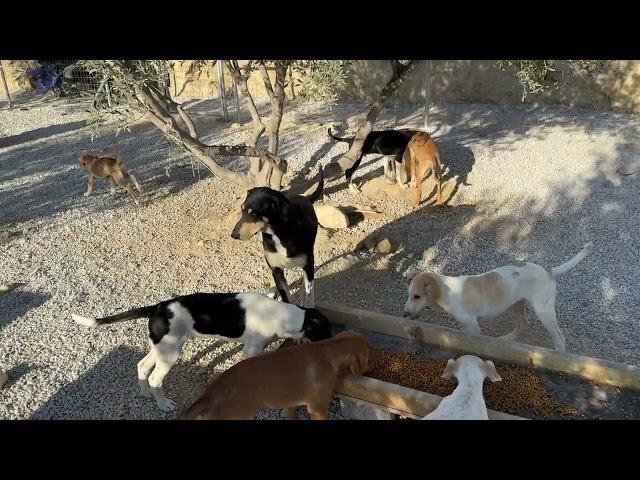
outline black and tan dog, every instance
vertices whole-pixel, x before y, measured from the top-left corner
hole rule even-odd
[[[273,276],[276,286],[276,295],[289,302],[289,289],[284,273],[285,268],[299,267],[303,268],[306,295],[304,307],[314,307],[314,246],[318,225],[318,221],[312,204],[322,197],[324,182],[321,169],[318,186],[315,191],[307,196],[280,192],[267,187],[262,187],[250,189],[242,206],[241,217],[231,233],[233,239],[248,240],[261,231],[265,258]]]
[[[414,135],[421,131],[410,129],[402,129],[398,130],[391,130],[371,131],[365,139],[361,153],[352,167],[345,171],[345,177],[349,185],[350,189],[358,191],[358,187],[353,183],[352,178],[354,173],[360,165],[363,155],[378,154],[385,156],[384,170],[386,179],[389,183],[393,183],[397,180],[402,187],[406,187],[407,182],[406,171],[399,167],[402,165],[403,155],[409,142]],[[345,137],[343,138],[334,136],[329,127],[328,134],[334,140],[348,143],[350,148],[356,137]],[[326,171],[330,176],[332,164],[328,164]]]
[[[141,195],[142,191],[135,177],[125,170],[120,154],[115,150],[113,156],[99,156],[87,153],[83,153],[78,159],[78,163],[86,172],[88,176],[88,188],[85,196],[91,195],[96,177],[105,178],[111,182],[111,193],[114,194],[117,185],[125,189],[134,199],[137,205],[139,203],[139,199],[127,178],[129,178]]]

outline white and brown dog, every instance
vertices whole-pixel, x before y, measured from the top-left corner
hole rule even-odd
[[[556,277],[569,271],[587,256],[593,247],[589,242],[575,257],[560,266],[549,268],[526,262],[500,267],[479,275],[466,275],[454,277],[436,273],[421,273],[413,276],[408,289],[408,299],[404,308],[405,316],[416,318],[426,306],[439,307],[454,317],[467,333],[481,334],[478,317],[495,317],[513,306],[518,314],[516,327],[512,332],[500,338],[514,341],[524,330],[527,324],[525,309],[525,302],[529,302],[537,316],[551,336],[554,348],[560,352],[565,352],[565,339],[557,324],[555,305],[556,293]]]
[[[483,394],[484,379],[489,378],[492,382],[501,381],[493,362],[489,360],[484,361],[477,356],[469,355],[464,355],[455,360],[450,359],[442,375],[445,380],[456,376],[458,384],[453,393],[443,399],[435,410],[423,418],[423,420],[489,420],[488,413]]]

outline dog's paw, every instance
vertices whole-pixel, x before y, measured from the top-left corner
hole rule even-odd
[[[405,332],[412,338],[418,340],[423,338],[424,337],[422,328],[421,328],[417,326],[411,326],[407,328],[405,328]]]
[[[147,382],[144,382],[144,384],[141,380],[139,383],[139,388],[138,395],[145,398],[151,398],[152,396],[152,392],[151,394],[150,388]]]
[[[409,184],[405,183],[398,183],[399,187],[403,190],[407,190],[409,188]]]
[[[157,397],[156,402],[159,408],[163,411],[168,412],[174,411],[176,408],[176,402],[165,397],[163,398],[158,398]]]
[[[90,193],[89,192],[85,192],[84,195],[86,197],[90,196]]]

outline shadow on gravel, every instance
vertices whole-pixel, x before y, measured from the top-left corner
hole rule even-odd
[[[321,303],[325,297],[349,306],[396,315],[400,315],[407,296],[408,275],[418,271],[432,270],[455,276],[477,274],[518,261],[529,261],[545,266],[559,265],[576,255],[588,241],[594,242],[594,251],[574,269],[558,278],[556,309],[560,327],[567,339],[567,351],[617,361],[638,364],[637,343],[640,338],[640,302],[637,280],[640,269],[640,225],[637,214],[640,210],[639,175],[612,178],[609,166],[618,159],[601,158],[584,178],[577,178],[569,184],[553,186],[548,201],[535,201],[527,198],[511,199],[506,203],[482,201],[475,205],[448,206],[443,208],[424,206],[405,216],[391,221],[372,232],[368,237],[386,237],[402,245],[398,251],[388,255],[372,252],[351,252],[353,262],[345,270],[323,274],[324,266],[341,258],[343,254],[318,265],[316,276],[316,300]],[[529,326],[521,341],[549,348],[550,339],[533,312],[528,308]],[[508,311],[495,319],[480,322],[484,333],[493,336],[506,335],[513,327],[513,319]],[[453,318],[428,308],[421,317],[428,322],[459,329]],[[628,154],[620,150],[620,157]]]
[[[0,295],[0,330],[6,327],[14,321],[20,318],[31,310],[40,306],[50,299],[52,295],[26,291],[18,289]]]
[[[194,402],[203,391],[205,387],[217,374],[214,367],[240,352],[242,346],[237,346],[214,358],[212,363],[205,367],[195,365],[195,361],[201,358],[210,351],[220,347],[224,342],[216,340],[193,360],[188,362],[180,359],[165,378],[163,387],[167,396],[177,402],[177,412],[165,413],[158,409],[153,399],[138,396],[136,365],[146,353],[134,348],[120,346],[115,348],[79,378],[61,388],[43,405],[33,415],[32,419],[89,419],[96,420],[119,419],[172,419]]]
[[[0,138],[0,148],[5,148],[25,143],[76,130],[82,128],[87,125],[85,121],[77,121],[64,124],[52,125],[50,126],[27,131],[17,135]]]

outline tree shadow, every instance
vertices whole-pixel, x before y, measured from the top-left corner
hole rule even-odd
[[[590,163],[591,167],[566,184],[549,177],[549,193],[545,199],[524,196],[500,200],[487,198],[477,205],[455,205],[443,208],[423,207],[377,228],[368,236],[392,238],[401,244],[399,250],[391,255],[368,252],[351,255],[356,260],[341,272],[331,268],[332,258],[319,266],[316,275],[316,298],[320,303],[325,298],[359,308],[400,316],[407,294],[408,276],[418,271],[435,271],[454,276],[476,274],[517,261],[529,261],[545,266],[559,265],[572,257],[589,241],[594,242],[594,251],[573,270],[558,278],[557,313],[560,327],[567,339],[567,351],[630,363],[638,362],[636,345],[640,335],[638,316],[640,304],[636,279],[640,268],[640,224],[633,220],[640,206],[637,175],[624,178],[612,177],[611,165],[616,159],[595,157]],[[547,347],[551,345],[549,336],[528,307],[529,327],[521,341]],[[508,311],[495,319],[480,322],[485,334],[496,336],[508,333],[513,327],[513,319]],[[455,328],[460,328],[449,315],[429,309],[421,316],[429,322]],[[345,298],[345,285],[353,294]]]
[[[177,402],[178,408],[176,412],[166,413],[159,410],[154,400],[139,396],[136,372],[137,362],[147,353],[127,346],[118,346],[101,358],[99,362],[74,381],[63,386],[37,410],[33,414],[32,418],[52,420],[63,419],[86,419],[95,420],[118,419],[169,419],[174,418],[195,401],[204,390],[205,386],[218,374],[214,370],[216,366],[240,350],[234,349],[224,355],[216,357],[212,363],[204,367],[180,359],[165,378],[163,385],[166,394]]]
[[[28,130],[20,134],[12,136],[0,138],[0,148],[6,148],[37,140],[64,133],[67,133],[85,127],[87,122],[83,121],[77,121],[64,124],[58,124],[32,130]]]
[[[34,370],[38,370],[39,367],[33,365],[25,362],[19,364],[10,368],[6,373],[9,378],[8,385],[9,387],[23,376],[28,373]]]
[[[118,189],[116,195],[109,195],[110,186],[106,179],[97,179],[92,197],[83,197],[87,187],[87,174],[76,163],[80,154],[85,151],[98,152],[108,146],[116,144],[122,156],[126,169],[135,175],[142,187],[144,196],[143,204],[153,202],[167,195],[184,189],[211,174],[203,167],[193,168],[188,156],[174,148],[152,125],[133,126],[131,133],[123,132],[116,139],[115,134],[104,135],[91,142],[89,128],[79,128],[60,138],[19,144],[2,153],[0,175],[0,204],[2,208],[0,227],[13,223],[45,218],[70,209],[85,208],[92,212],[107,210],[133,203],[129,195],[122,189]],[[171,166],[169,177],[166,171]]]
[[[0,327],[4,328],[11,324],[13,321],[17,320],[29,312],[29,311],[42,305],[52,297],[49,293],[45,293],[26,291],[18,289],[0,295]]]

